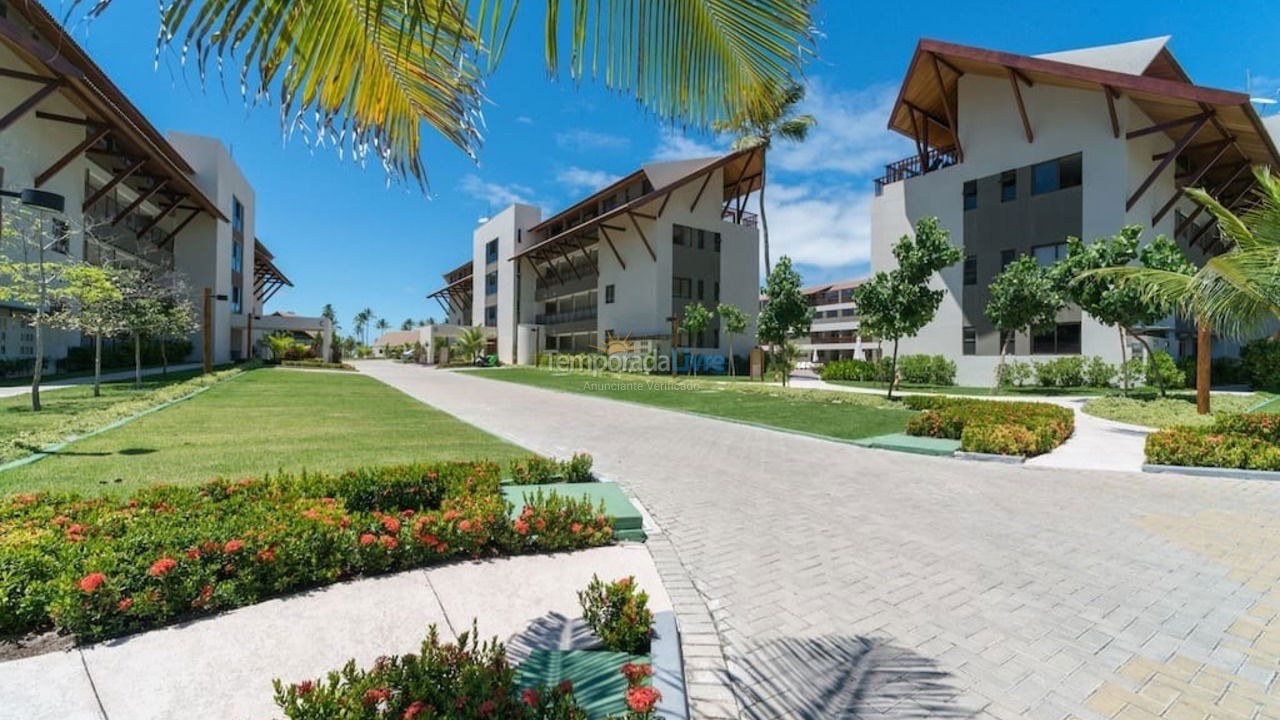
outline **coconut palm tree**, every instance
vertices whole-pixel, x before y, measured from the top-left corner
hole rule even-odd
[[[321,317],[328,319],[331,324],[332,330],[336,332],[340,327],[337,314],[332,304],[327,303],[322,307]]]
[[[364,1],[344,0],[168,0],[163,4],[157,50],[176,48],[182,60],[194,63],[202,74],[238,64],[245,98],[275,97],[281,104],[281,117],[289,130],[305,122],[339,150],[379,159],[390,176],[425,181],[420,130],[423,122],[474,158],[481,142],[483,80],[498,64],[517,15],[542,10],[545,18],[545,62],[552,76],[565,64],[572,79],[599,78],[607,88],[633,96],[645,110],[664,120],[702,128],[747,112],[764,113],[778,101],[773,91],[798,73],[813,44],[812,0],[681,0],[677,2],[546,2],[438,0]],[[114,0],[71,0],[71,9],[88,5],[94,15],[111,7]]]
[[[1240,339],[1255,335],[1270,322],[1280,318],[1280,183],[1265,166],[1253,169],[1257,182],[1254,192],[1255,203],[1238,216],[1201,189],[1187,189],[1187,194],[1206,207],[1216,219],[1226,251],[1210,259],[1193,274],[1133,267],[1111,268],[1094,272],[1113,274],[1123,282],[1135,284],[1146,296],[1166,303],[1182,316],[1194,319],[1200,330],[1200,343],[1197,353],[1197,393],[1200,412],[1207,413],[1210,409],[1208,374],[1210,358],[1209,345],[1211,334]]]
[[[372,319],[372,310],[367,308],[356,314],[353,318],[354,333],[358,336],[363,344],[367,344],[367,328],[369,323]]]
[[[271,353],[273,361],[283,361],[290,349],[294,346],[295,342],[292,335],[283,331],[278,331],[266,336],[264,339]]]
[[[375,326],[380,334],[385,333],[390,327],[390,323],[384,318],[377,319]]]
[[[792,142],[803,142],[818,121],[810,114],[796,114],[797,105],[803,100],[805,93],[804,86],[794,83],[789,83],[775,93],[773,101],[765,104],[745,107],[736,112],[730,121],[716,124],[717,131],[738,135],[731,148],[736,151],[758,148],[762,153],[762,168],[775,137]],[[766,212],[765,191],[767,183],[762,180],[759,198],[759,206],[766,276],[770,270],[769,232]]]
[[[474,326],[466,329],[458,338],[456,345],[458,352],[467,357],[474,363],[478,356],[483,352],[488,341],[483,326]]]

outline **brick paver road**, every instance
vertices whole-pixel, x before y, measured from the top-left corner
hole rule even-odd
[[[641,501],[665,533],[650,543],[681,616],[694,716],[768,718],[1080,717],[1085,718],[1280,718],[1280,484],[1003,466],[893,454],[676,413],[398,364],[369,363],[360,369],[481,427],[542,453],[592,452],[601,475],[620,482]]]

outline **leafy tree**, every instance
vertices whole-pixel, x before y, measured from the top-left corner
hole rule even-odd
[[[757,336],[761,343],[769,346],[774,358],[775,367],[782,368],[781,355],[784,343],[789,339],[808,332],[812,322],[812,309],[801,292],[801,277],[793,268],[790,257],[783,255],[768,276],[762,292],[767,299],[757,318]],[[783,371],[781,380],[784,386],[789,383],[789,373]]]
[[[1023,256],[1009,264],[990,284],[990,299],[985,309],[985,315],[1001,333],[1000,356],[995,378],[995,387],[999,388],[1005,369],[1005,361],[1009,343],[1014,333],[1024,331],[1034,332],[1055,326],[1056,314],[1063,304],[1058,288],[1049,272],[1030,256]]]
[[[876,337],[893,342],[888,397],[892,399],[897,380],[897,359],[900,339],[913,336],[932,320],[945,295],[943,290],[930,288],[929,283],[934,274],[962,260],[962,251],[951,244],[948,231],[941,227],[937,218],[925,218],[917,221],[914,236],[904,236],[894,245],[893,252],[898,266],[890,271],[881,271],[855,290],[855,303],[858,308],[862,330]]]
[[[456,342],[456,347],[460,353],[474,363],[483,352],[487,344],[487,337],[483,326],[472,326],[463,331]]]
[[[352,2],[348,0],[277,1],[175,0],[164,4],[156,52],[175,47],[203,73],[238,63],[246,98],[279,97],[282,118],[291,129],[297,117],[314,117],[322,137],[346,153],[379,159],[390,176],[425,181],[420,130],[425,124],[474,158],[481,143],[483,88],[487,74],[497,67],[520,12],[543,12],[546,67],[555,76],[565,62],[572,79],[599,78],[608,89],[630,95],[647,111],[665,120],[702,129],[746,111],[776,105],[776,90],[800,73],[815,36],[809,0],[686,0],[678,2],[537,3],[410,0],[403,2]],[[72,0],[72,9],[87,3],[94,14],[107,10],[114,0]]]
[[[722,302],[717,306],[716,313],[720,318],[722,330],[725,334],[729,344],[729,371],[731,376],[736,375],[736,357],[734,353],[734,346],[733,339],[735,335],[743,333],[747,329],[748,320],[746,314],[740,309],[734,305]]]
[[[686,304],[682,312],[681,323],[682,329],[686,331],[691,338],[706,329],[712,318],[712,313],[700,302]],[[696,376],[696,362],[692,368],[692,374]]]
[[[197,312],[191,300],[192,293],[182,277],[175,273],[161,277],[157,285],[158,300],[160,304],[153,333],[159,340],[162,365],[162,374],[167,375],[168,363],[166,341],[170,338],[186,337],[200,327]]]
[[[31,397],[33,411],[41,411],[40,388],[44,362],[44,331],[50,327],[51,314],[58,306],[65,273],[74,263],[58,256],[52,249],[65,238],[53,236],[56,227],[45,214],[6,199],[0,206],[0,279],[0,301],[13,302],[31,309],[29,323],[34,329],[35,350]]]
[[[409,331],[414,329],[415,325],[415,321],[411,318],[407,318],[400,324],[400,331]]]
[[[114,272],[111,268],[78,263],[65,268],[63,278],[66,284],[61,291],[62,305],[51,317],[51,325],[67,330],[76,331],[94,338],[94,372],[93,393],[95,397],[100,396],[102,339],[122,332],[123,296],[114,282]]]
[[[117,275],[117,285],[121,292],[124,311],[121,317],[122,327],[132,340],[135,364],[135,388],[141,388],[141,347],[144,339],[156,337],[163,324],[163,316],[166,310],[165,304],[167,295],[164,288],[150,271],[136,268],[122,268]]]
[[[1068,254],[1050,270],[1057,285],[1065,291],[1068,299],[1103,324],[1116,327],[1120,336],[1122,369],[1127,365],[1125,336],[1133,337],[1143,345],[1150,361],[1155,363],[1155,355],[1147,340],[1136,329],[1156,322],[1172,313],[1176,307],[1160,297],[1146,293],[1136,284],[1126,282],[1117,275],[1093,272],[1100,269],[1131,266],[1136,262],[1140,268],[1171,272],[1186,276],[1194,272],[1194,267],[1176,243],[1161,235],[1145,246],[1141,247],[1142,226],[1130,225],[1121,229],[1120,233],[1109,238],[1100,238],[1087,244],[1075,237],[1068,238]],[[1129,391],[1130,373],[1121,372],[1121,384],[1125,394]],[[1164,390],[1163,374],[1155,373],[1163,396]]]
[[[737,134],[737,138],[731,148],[736,151],[760,148],[763,167],[775,136],[796,143],[803,142],[817,122],[811,114],[796,114],[796,108],[805,96],[805,87],[796,83],[789,83],[778,92],[773,102],[756,106],[746,106],[733,115],[729,121],[716,126],[717,131]],[[767,182],[762,182],[759,191],[759,206],[766,275],[770,272],[770,249],[765,197]]]

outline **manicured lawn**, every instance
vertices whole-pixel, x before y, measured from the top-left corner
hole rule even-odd
[[[1255,394],[1243,395],[1214,393],[1211,398],[1211,415],[1199,415],[1196,410],[1196,399],[1194,393],[1179,392],[1166,398],[1150,397],[1137,398],[1109,397],[1090,400],[1082,407],[1085,413],[1120,422],[1155,428],[1165,428],[1177,426],[1203,426],[1211,424],[1215,413],[1238,413],[1251,410],[1267,399],[1265,395]],[[1280,411],[1273,403],[1266,411]]]
[[[223,383],[194,398],[98,436],[71,444],[63,453],[0,474],[0,493],[58,490],[123,494],[154,483],[193,484],[217,476],[232,478],[260,475],[280,469],[336,471],[360,466],[436,460],[490,459],[501,461],[529,453],[367,377],[339,373],[261,369]]]
[[[901,383],[898,388],[903,391],[919,393],[960,395],[969,396],[1031,396],[1054,397],[1099,396],[1120,392],[1117,388],[1077,387],[1053,387],[1027,386],[1002,388],[995,394],[990,387],[963,386],[947,386]],[[882,390],[887,391],[888,384],[883,382],[867,381],[838,381],[827,381],[831,384]]]
[[[856,439],[902,431],[913,413],[878,397],[833,391],[796,390],[758,384],[681,380],[674,383],[667,377],[637,375],[570,373],[527,368],[502,368],[490,370],[464,371],[480,377],[689,412],[843,439]]]

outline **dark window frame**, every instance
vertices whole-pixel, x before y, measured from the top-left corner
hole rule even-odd
[[[965,256],[963,263],[963,284],[966,286],[973,286],[978,284],[978,256],[975,254]]]

